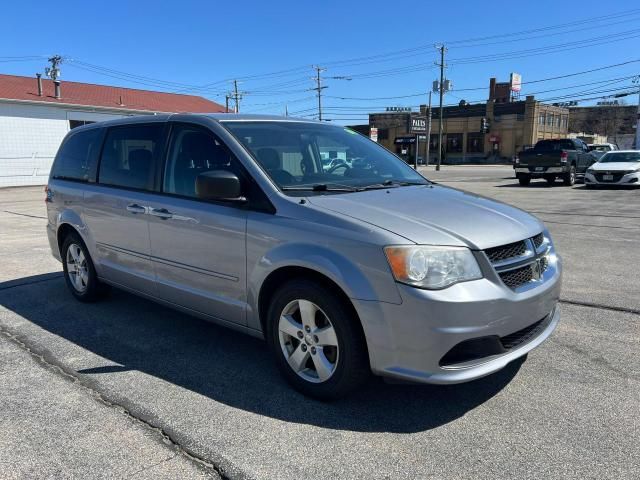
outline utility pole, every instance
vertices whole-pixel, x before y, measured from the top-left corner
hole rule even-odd
[[[231,95],[227,94],[225,96],[225,112],[228,113],[229,113],[229,104],[230,96]]]
[[[443,146],[442,148],[443,132],[443,106],[444,86],[444,82],[445,56],[446,48],[444,44],[437,46],[440,52],[440,63],[435,64],[440,66],[439,100],[439,126],[438,159],[436,169],[439,171],[441,167],[442,156]]]
[[[634,84],[638,85],[638,104],[636,124],[635,147],[635,149],[640,149],[640,74],[633,79]]]
[[[433,92],[429,91],[429,95],[427,111],[427,124],[426,147],[426,157],[425,162],[426,166],[429,166],[430,144],[431,129],[432,121],[432,114],[431,110],[432,100],[432,93]]]
[[[240,95],[238,91],[238,85],[237,80],[234,80],[234,93],[233,93],[235,105],[235,113],[239,113],[240,110],[239,105]]]
[[[328,88],[322,85],[321,72],[327,70],[319,66],[315,66],[316,74],[315,80],[316,82],[316,87],[312,90],[316,90],[317,94],[318,106],[318,120],[322,122],[322,112],[321,93],[323,89]]]
[[[53,80],[54,82],[58,80],[60,73],[59,65],[63,62],[63,57],[59,55],[54,55],[47,60],[51,63],[51,67],[45,68],[45,74]]]
[[[288,117],[288,104],[285,104],[285,117]]]

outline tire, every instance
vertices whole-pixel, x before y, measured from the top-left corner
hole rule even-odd
[[[556,178],[556,176],[552,175],[546,175],[544,178],[550,186],[553,186],[555,182]]]
[[[357,318],[353,318],[352,309],[330,289],[315,281],[302,279],[288,282],[276,291],[269,306],[267,317],[267,340],[280,372],[294,388],[305,395],[324,401],[338,399],[355,390],[368,380],[371,374],[365,340]]]
[[[64,239],[61,250],[61,254],[65,281],[69,289],[75,298],[83,302],[94,302],[100,299],[108,290],[107,286],[98,280],[94,265],[85,244],[77,233],[70,233]]]
[[[518,174],[517,178],[521,186],[527,186],[530,184],[531,180],[531,179],[530,175],[522,174]]]
[[[576,169],[575,165],[571,165],[570,170],[570,171],[563,175],[563,182],[565,186],[572,186],[575,184],[576,180]]]

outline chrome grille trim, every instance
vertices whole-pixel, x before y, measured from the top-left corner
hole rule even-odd
[[[533,283],[542,281],[543,275],[549,266],[547,255],[551,250],[551,244],[542,231],[541,233],[533,237],[509,244],[503,246],[495,247],[485,250],[487,258],[500,278],[504,285],[512,290],[516,291],[520,288]],[[501,258],[500,252],[515,252],[513,246],[520,243],[524,246],[519,251],[524,249],[524,253],[506,258]],[[492,257],[501,259],[492,261]],[[499,252],[496,256],[495,252]]]

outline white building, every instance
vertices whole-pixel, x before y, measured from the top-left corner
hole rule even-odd
[[[72,82],[59,82],[57,99],[54,82],[34,77],[13,76],[0,74],[0,186],[41,185],[46,184],[53,159],[62,140],[70,129],[88,122],[93,122],[134,115],[182,112],[204,113],[225,111],[223,106],[198,96],[186,95]]]

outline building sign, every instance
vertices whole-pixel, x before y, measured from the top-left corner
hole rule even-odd
[[[427,127],[427,117],[411,117],[410,120],[409,131],[412,133],[426,133]]]
[[[417,141],[415,136],[399,136],[401,137],[396,137],[394,141],[394,144],[399,145],[397,144],[404,145],[409,144],[413,144]]]
[[[371,127],[370,130],[370,139],[375,142],[379,141],[378,140],[378,128],[374,127]]]
[[[500,141],[500,137],[497,135],[490,135],[489,140],[492,143],[499,143]]]
[[[521,76],[519,73],[511,73],[510,75],[510,79],[511,91],[516,92],[520,92],[521,90],[522,81]]]
[[[410,112],[412,111],[412,107],[402,107],[396,106],[398,107],[386,107],[386,109],[384,109],[388,112]]]

